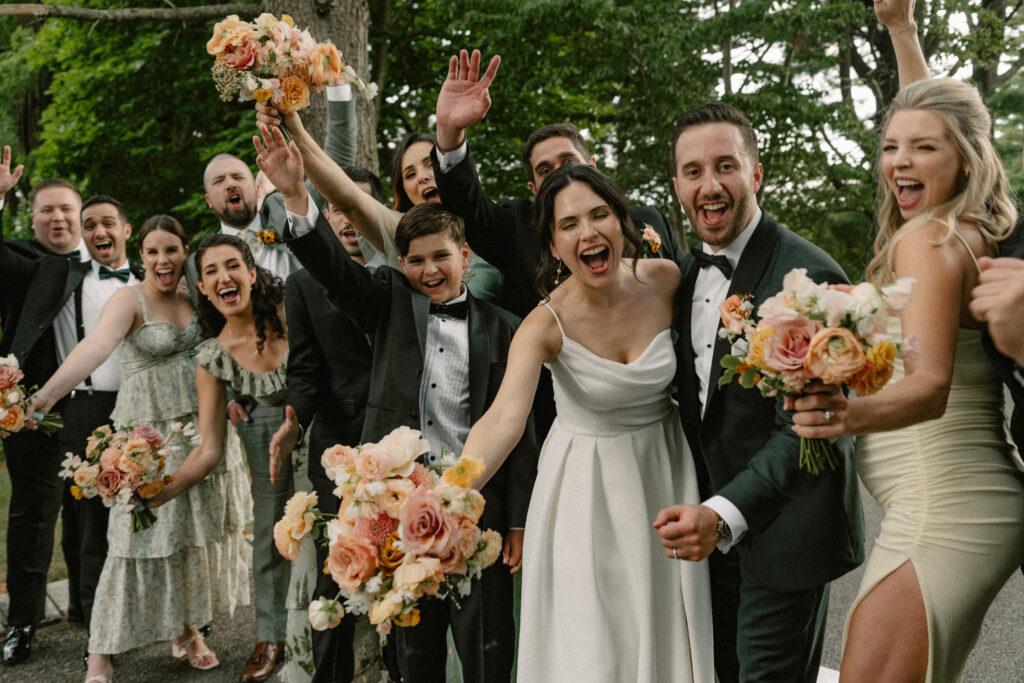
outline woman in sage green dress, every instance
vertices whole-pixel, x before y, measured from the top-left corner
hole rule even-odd
[[[110,656],[162,639],[172,639],[172,654],[199,669],[214,668],[219,662],[194,626],[211,622],[214,612],[248,603],[249,590],[246,545],[242,537],[249,503],[237,450],[231,455],[210,471],[184,496],[160,508],[154,526],[132,533],[129,514],[110,514],[108,532],[109,552],[98,584],[90,628],[87,683],[108,683],[114,674]],[[155,216],[145,223],[138,238],[146,275],[141,285],[121,289],[108,301],[93,332],[80,342],[35,398],[38,409],[47,410],[118,348],[123,379],[111,420],[117,428],[146,424],[169,436],[175,423],[195,423],[197,410],[195,381],[196,347],[202,339],[188,292],[177,288],[188,247],[182,227],[170,216]],[[190,451],[176,434],[168,444],[180,447],[166,458],[167,469],[172,472]]]
[[[283,516],[284,506],[296,489],[312,490],[306,475],[305,452],[294,452],[290,466],[283,467],[273,483],[270,477],[269,443],[284,418],[288,346],[283,307],[284,289],[282,281],[255,265],[251,249],[237,237],[219,233],[206,237],[197,250],[198,287],[200,291],[199,318],[205,340],[198,346],[197,388],[199,397],[199,431],[204,443],[193,451],[158,500],[162,501],[180,495],[220,462],[223,454],[218,446],[226,429],[226,388],[250,405],[247,418],[236,425],[249,463],[253,501],[254,535],[253,565],[258,646],[242,674],[242,680],[264,678],[287,653],[293,680],[304,678],[301,672],[312,669],[311,650],[305,632],[309,629],[305,612],[316,564],[305,557],[293,564],[279,554],[273,542],[273,524]],[[301,605],[303,619],[292,619],[293,625],[289,630],[289,610]],[[292,572],[300,585],[292,586],[292,604],[287,600]]]

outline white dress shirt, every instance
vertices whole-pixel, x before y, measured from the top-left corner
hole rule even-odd
[[[132,274],[126,284],[117,278],[99,279],[100,263],[91,260],[91,268],[85,275],[80,286],[82,291],[81,303],[82,307],[83,337],[91,332],[95,327],[103,307],[107,301],[119,288],[140,283]],[[72,293],[54,320],[54,329],[57,347],[58,361],[62,362],[79,341],[76,329],[75,295]],[[90,374],[92,383],[91,388],[100,391],[118,391],[121,379],[119,361],[115,352]],[[89,253],[81,243],[79,244],[80,257],[83,262],[89,261]],[[90,388],[84,381],[77,386],[75,390],[86,390]],[[126,261],[121,267],[127,267]]]
[[[695,371],[699,384],[699,397],[702,415],[706,404],[714,350],[721,318],[720,305],[727,298],[730,282],[718,268],[713,266],[701,268],[695,283],[691,307],[691,343],[693,348]],[[749,528],[744,516],[732,502],[721,496],[716,495],[702,503],[716,512],[729,526],[733,536],[732,540],[722,538],[718,544],[719,551],[726,553],[740,540]],[[726,257],[734,271],[762,216],[762,211],[758,206],[751,220],[731,244],[715,252],[705,243],[701,246],[705,253],[717,253]]]
[[[431,464],[439,462],[444,451],[459,456],[470,430],[469,361],[468,318],[455,318],[447,315],[429,314],[427,324],[424,365],[419,397],[422,435],[432,446],[427,458]],[[461,294],[447,304],[466,301],[469,293],[463,284]]]

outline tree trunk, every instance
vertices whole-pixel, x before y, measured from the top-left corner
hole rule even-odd
[[[370,19],[367,0],[267,0],[265,4],[268,11],[279,17],[283,13],[290,14],[299,28],[308,28],[313,37],[319,41],[331,40],[339,49],[345,62],[353,67],[359,76],[369,83],[368,56],[368,30]],[[356,164],[377,172],[378,164],[376,149],[376,128],[377,118],[375,104],[356,92],[358,119],[358,139]],[[303,123],[314,139],[322,142],[325,135],[326,97],[311,98],[311,106],[302,112]]]

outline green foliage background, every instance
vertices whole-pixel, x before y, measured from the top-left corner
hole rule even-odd
[[[436,95],[447,69],[447,58],[459,47],[479,47],[487,57],[500,52],[503,63],[491,93],[494,104],[485,121],[469,132],[486,186],[493,196],[528,196],[519,158],[524,139],[536,126],[569,119],[586,131],[601,165],[639,200],[657,205],[674,217],[685,236],[685,224],[672,195],[668,156],[672,122],[686,109],[720,98],[744,108],[760,133],[765,182],[760,199],[766,210],[831,252],[854,278],[860,276],[871,249],[877,116],[897,88],[889,38],[875,20],[870,0],[489,0],[371,0],[370,55],[379,57],[371,77],[382,85],[377,144],[385,176],[393,147],[407,132],[431,130]],[[204,49],[213,22],[108,24],[5,18],[0,19],[0,142],[10,142],[29,169],[20,191],[45,176],[60,175],[80,183],[85,193],[105,192],[123,200],[135,225],[154,213],[174,213],[197,238],[217,225],[202,199],[201,177],[204,159],[228,149],[251,161],[254,117],[248,106],[219,102],[209,77],[210,60]],[[1024,100],[1019,73],[1020,19],[1005,0],[921,0],[916,14],[933,71],[974,80],[997,118],[996,139],[1016,187],[1020,188],[1021,110]],[[100,8],[165,5],[163,0],[75,0],[75,4]],[[13,198],[16,228],[27,229],[27,206]],[[178,6],[200,5],[202,0],[179,0]]]

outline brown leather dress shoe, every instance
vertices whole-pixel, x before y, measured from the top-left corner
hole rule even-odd
[[[255,646],[240,675],[241,683],[249,683],[265,680],[272,672],[277,662],[283,659],[284,653],[284,642],[274,644],[266,641],[260,641]]]

